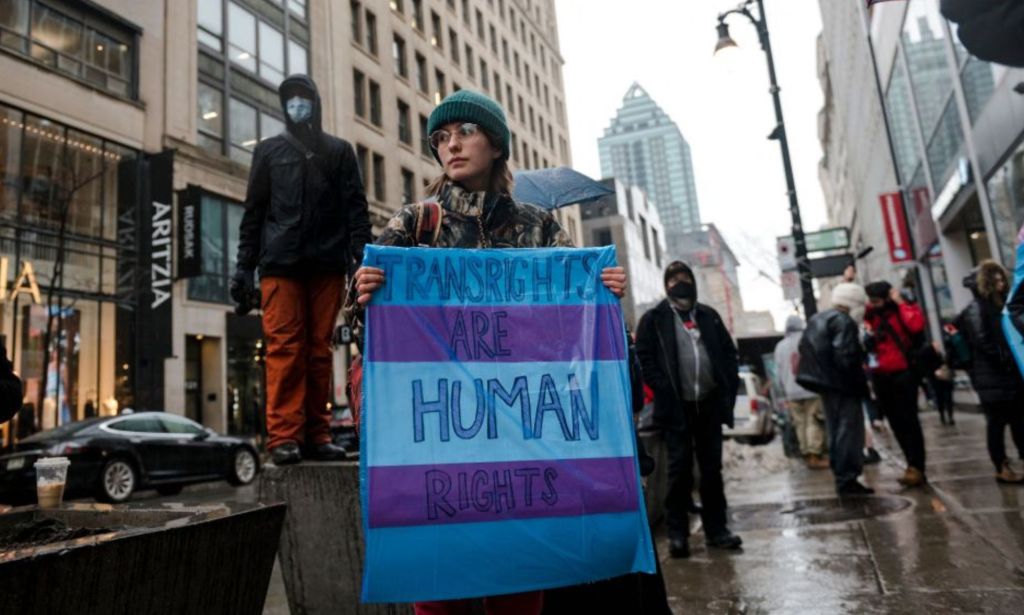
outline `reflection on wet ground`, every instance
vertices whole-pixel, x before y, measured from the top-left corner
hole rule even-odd
[[[888,431],[875,436],[885,460],[865,470],[865,481],[881,495],[911,504],[902,510],[833,523],[809,525],[751,521],[742,532],[744,550],[736,554],[706,550],[699,531],[690,539],[694,555],[688,560],[670,560],[665,534],[659,533],[659,547],[671,603],[676,613],[1024,613],[1024,486],[998,485],[985,450],[983,417],[960,412],[957,426],[943,427],[934,411],[921,414],[928,446],[930,487],[906,491],[896,481],[903,469],[901,453]],[[729,505],[742,512],[754,503],[783,515],[793,510],[792,502],[835,497],[829,471],[809,471],[798,462],[780,463],[777,458],[765,463],[767,471],[756,472],[745,466],[746,476],[727,476]],[[774,441],[761,456],[782,456],[780,443]]]

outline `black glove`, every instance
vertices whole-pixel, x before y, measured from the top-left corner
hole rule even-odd
[[[232,299],[236,304],[236,314],[241,315],[247,314],[255,308],[259,306],[259,293],[255,286],[254,277],[254,272],[251,270],[238,268],[232,278],[229,287],[229,292]]]

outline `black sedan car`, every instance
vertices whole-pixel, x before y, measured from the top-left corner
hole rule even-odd
[[[93,496],[102,501],[117,503],[126,501],[137,489],[154,488],[162,495],[175,495],[187,484],[225,479],[236,486],[251,483],[259,470],[257,450],[244,439],[221,435],[184,417],[163,412],[141,412],[113,417],[96,418],[67,424],[26,438],[18,443],[14,453],[0,457],[0,500],[18,502],[35,499],[35,471],[33,465],[39,458],[62,456],[70,460],[65,497]]]

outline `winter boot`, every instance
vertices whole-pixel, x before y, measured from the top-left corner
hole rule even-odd
[[[828,469],[831,467],[828,459],[816,454],[808,454],[806,457],[806,464],[809,469]]]
[[[1024,482],[1024,477],[1014,472],[1014,471],[1010,464],[1009,460],[1005,460],[1002,465],[1001,470],[996,475],[996,481],[1000,483],[1015,484]]]
[[[925,474],[919,469],[912,467],[908,467],[903,477],[897,479],[900,484],[909,488],[923,486],[926,482]]]

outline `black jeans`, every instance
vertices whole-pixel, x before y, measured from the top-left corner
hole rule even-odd
[[[840,490],[856,480],[863,470],[863,453],[865,434],[864,419],[862,399],[858,396],[851,396],[838,393],[825,392],[822,396],[825,413],[831,466],[837,490]]]
[[[917,397],[919,380],[911,370],[891,374],[875,374],[873,378],[877,400],[904,454],[908,466],[925,472],[925,445],[918,413]]]
[[[953,419],[953,412],[954,408],[953,399],[954,386],[953,382],[944,380],[932,376],[928,379],[933,389],[936,406],[940,416],[944,418]]]
[[[1003,463],[1007,458],[1005,446],[1005,428],[1009,425],[1012,438],[1017,448],[1019,457],[1024,458],[1024,411],[1021,407],[1021,398],[1008,401],[983,404],[983,409],[986,417],[987,429],[987,445],[989,454],[997,472],[1001,471]]]
[[[702,505],[702,519],[705,535],[710,537],[726,530],[726,501],[722,476],[722,427],[711,404],[700,403],[700,412],[695,404],[685,401],[683,410],[687,417],[687,427],[664,430],[668,459],[668,488],[665,503],[667,511],[667,525],[670,533],[689,535],[689,521],[688,512],[693,485],[693,460],[695,455],[700,474],[699,488]]]

